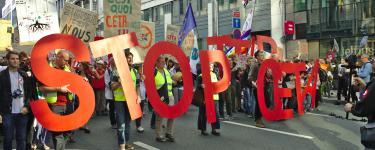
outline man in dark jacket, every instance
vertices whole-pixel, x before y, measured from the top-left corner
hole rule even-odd
[[[350,112],[354,115],[360,117],[367,117],[368,119],[368,123],[370,124],[374,124],[375,122],[375,99],[374,101],[375,93],[375,79],[372,79],[366,86],[365,81],[359,78],[354,78],[355,82],[357,82],[361,88],[362,89],[366,89],[363,91],[365,91],[360,101],[359,101],[355,104],[347,103],[345,106],[345,110],[346,112]],[[364,144],[366,148],[370,148],[374,149],[375,147],[375,143],[362,143]]]
[[[0,115],[1,115],[0,119],[3,122],[4,140],[3,146],[4,150],[11,150],[14,131],[16,132],[17,150],[26,150],[26,138],[27,130],[28,114],[30,110],[28,106],[32,93],[32,86],[30,78],[26,73],[20,70],[19,66],[20,64],[19,59],[19,55],[16,51],[11,51],[5,56],[8,61],[8,68],[0,73]]]

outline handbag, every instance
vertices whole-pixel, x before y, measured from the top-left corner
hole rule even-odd
[[[204,100],[204,96],[203,89],[201,88],[197,88],[194,93],[193,97],[192,102],[193,105],[199,107],[202,105],[203,105]]]
[[[364,126],[363,125],[360,129],[361,137],[361,143],[367,148],[375,148],[375,122],[371,123],[369,123]]]

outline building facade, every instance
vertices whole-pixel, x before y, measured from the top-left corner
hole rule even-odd
[[[294,35],[295,40],[291,40],[287,43],[302,43],[303,47],[307,46],[307,50],[302,51],[309,58],[325,58],[327,51],[334,46],[334,38],[337,42],[340,49],[336,56],[342,57],[346,57],[351,54],[368,54],[373,56],[375,51],[375,0],[286,0],[286,20],[294,20],[296,24],[295,25],[296,34]],[[296,45],[288,44],[287,47],[291,49],[286,51],[292,54],[287,56],[291,57],[298,52],[294,49]],[[368,36],[367,44],[360,46],[360,43],[364,36]]]

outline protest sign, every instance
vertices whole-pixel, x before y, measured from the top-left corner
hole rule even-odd
[[[32,0],[34,1],[26,0],[18,0],[14,3],[16,3],[17,16],[19,36],[20,36],[20,45],[32,45],[41,38],[54,33],[59,33],[58,14],[56,4],[45,0]]]
[[[6,48],[11,46],[12,30],[13,30],[12,25],[10,20],[0,20],[0,51],[5,49]]]
[[[133,62],[137,64],[138,63],[142,63],[146,55],[149,50],[155,43],[155,23],[151,22],[141,21],[140,26],[140,28],[138,32],[136,32],[137,34],[138,41],[139,45],[137,47],[129,48],[132,50],[130,50],[133,54],[134,55]]]
[[[110,37],[118,35],[125,34],[132,32],[136,32],[138,31],[140,27],[141,13],[141,1],[139,0],[105,0],[103,5],[104,7],[104,37]]]
[[[80,39],[84,42],[87,43],[94,40],[94,38],[97,26],[98,20],[98,14],[88,10],[72,4],[66,3],[64,6],[63,10],[61,15],[60,30],[62,34],[67,34],[72,35]]]

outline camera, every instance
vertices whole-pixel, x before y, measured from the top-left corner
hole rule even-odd
[[[342,67],[344,67],[348,69],[354,69],[359,68],[361,67],[356,65],[357,61],[357,56],[355,55],[351,55],[349,56],[345,59],[346,61],[347,63],[348,61],[348,65],[342,65]]]
[[[23,97],[23,93],[20,89],[16,89],[18,90],[13,91],[12,96],[13,99],[15,99]]]

